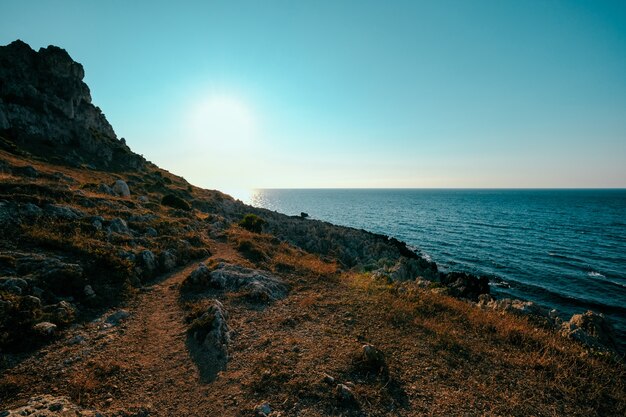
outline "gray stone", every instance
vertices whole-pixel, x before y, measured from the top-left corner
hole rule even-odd
[[[129,197],[130,195],[130,191],[129,187],[125,181],[119,179],[117,180],[116,180],[112,188],[113,193],[114,193],[119,196],[124,197]]]
[[[222,304],[216,300],[211,300],[207,310],[201,315],[192,321],[188,330],[188,336],[197,352],[196,356],[201,376],[204,380],[212,380],[216,377],[218,372],[225,369],[228,359],[228,346],[230,342],[230,333],[227,323],[228,315]]]
[[[57,205],[53,204],[48,204],[50,205],[45,206],[45,212],[52,217],[65,220],[76,220],[81,218],[86,215],[80,210],[73,208],[73,207]]]
[[[57,323],[67,325],[73,321],[76,313],[76,308],[71,304],[67,301],[63,300],[56,304],[52,304],[44,307],[44,311],[50,315],[53,321]]]
[[[149,250],[143,250],[139,255],[140,266],[142,267],[144,272],[148,275],[150,275],[156,271],[157,267],[157,261],[155,255]]]
[[[111,220],[107,229],[110,233],[114,233],[126,235],[130,235],[132,233],[131,232],[127,224],[123,219],[119,218],[114,218],[116,219]]]
[[[165,271],[170,271],[176,267],[177,259],[175,255],[171,250],[168,249],[161,252],[160,257],[160,262],[161,268]]]
[[[146,230],[145,235],[149,237],[157,237],[158,235],[158,233],[155,228],[149,227]]]
[[[120,324],[123,320],[127,319],[130,315],[130,314],[127,310],[121,309],[111,314],[106,318],[105,322],[111,325],[116,326]]]

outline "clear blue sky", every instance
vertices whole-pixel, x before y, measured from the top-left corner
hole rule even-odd
[[[53,43],[68,50],[72,57],[83,64],[95,104],[101,107],[117,132],[138,153],[198,185],[211,188],[288,187],[626,187],[626,2],[622,1],[309,1],[182,1],[178,4],[154,1],[0,1],[0,44],[20,38],[36,49]]]

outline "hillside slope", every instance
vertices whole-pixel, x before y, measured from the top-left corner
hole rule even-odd
[[[219,192],[201,189],[137,156],[116,135],[100,111],[91,104],[81,68],[62,49],[51,47],[35,52],[21,42],[0,48],[0,272],[0,415],[155,415],[302,415],[622,415],[626,413],[624,362],[610,350],[610,329],[601,332],[583,324],[573,328],[591,349],[554,331],[561,325],[537,307],[492,300],[486,278],[438,271],[436,265],[411,252],[402,242],[380,235],[250,207]],[[523,307],[538,314],[521,314]]]

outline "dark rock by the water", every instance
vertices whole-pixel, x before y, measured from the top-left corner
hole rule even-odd
[[[441,273],[439,279],[441,283],[447,287],[450,295],[457,297],[466,298],[474,301],[478,301],[478,297],[482,294],[490,294],[489,279],[484,276],[478,276],[461,272],[450,272],[448,273]]]

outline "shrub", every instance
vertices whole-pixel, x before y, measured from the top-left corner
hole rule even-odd
[[[255,233],[261,233],[263,226],[268,223],[260,217],[254,214],[246,214],[243,219],[239,222],[239,226],[243,227],[245,229]]]
[[[188,202],[172,194],[167,194],[162,198],[161,203],[163,205],[182,210],[189,211],[192,209]]]

